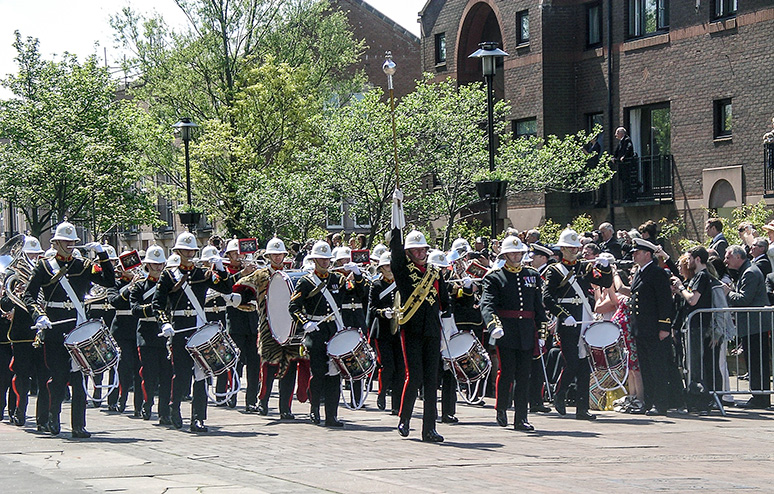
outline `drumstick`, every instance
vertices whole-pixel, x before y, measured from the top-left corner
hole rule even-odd
[[[62,324],[73,322],[78,320],[75,318],[71,318],[69,319],[68,319],[52,322],[51,325],[54,326]],[[29,329],[36,329],[38,328],[34,325],[29,327],[31,328]]]
[[[174,332],[174,334],[185,332],[193,330],[198,329],[198,325],[197,327],[192,327],[176,330],[178,329],[173,330]],[[160,333],[156,336],[161,337],[165,336],[164,335],[163,333]]]

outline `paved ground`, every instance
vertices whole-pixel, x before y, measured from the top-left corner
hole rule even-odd
[[[63,412],[63,432],[58,438],[33,432],[34,425],[18,428],[3,422],[0,428],[0,493],[49,492],[240,493],[249,492],[284,493],[326,492],[349,493],[467,492],[488,489],[533,492],[605,492],[662,491],[683,492],[774,491],[774,411],[753,413],[731,408],[727,417],[666,416],[656,419],[603,412],[594,424],[552,414],[530,417],[539,432],[529,435],[496,426],[491,403],[484,407],[458,406],[459,424],[437,426],[447,441],[441,445],[421,443],[417,429],[405,440],[396,433],[396,418],[376,409],[372,394],[364,411],[340,411],[347,427],[341,431],[308,424],[308,405],[295,403],[296,422],[278,422],[276,407],[265,417],[241,413],[242,404],[235,410],[210,407],[209,434],[198,435],[157,426],[155,418],[149,422],[96,409],[88,410],[88,428],[95,434],[90,440],[72,440],[69,431],[69,410]],[[421,427],[421,420],[416,416],[411,427]]]

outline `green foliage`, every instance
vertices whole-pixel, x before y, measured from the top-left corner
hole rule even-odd
[[[468,221],[458,221],[454,223],[448,236],[444,229],[439,229],[438,232],[437,237],[441,239],[449,239],[448,245],[443,245],[444,250],[450,248],[452,242],[458,238],[463,238],[467,240],[471,246],[474,245],[475,238],[480,237],[489,237],[491,233],[491,228],[488,226],[484,226],[480,220],[472,220]]]
[[[571,228],[580,234],[594,230],[594,225],[591,217],[587,214],[583,214],[573,218],[572,222],[568,225],[563,226],[557,223],[550,218],[546,218],[543,224],[536,229],[540,232],[540,242],[546,244],[553,244],[557,242],[562,231],[567,228]]]
[[[761,199],[758,203],[752,204],[747,204],[734,208],[731,212],[731,219],[723,218],[723,233],[730,243],[734,243],[735,239],[739,238],[738,229],[740,223],[745,222],[751,223],[759,236],[766,236],[765,232],[760,228],[774,218],[774,214],[766,204],[765,200]],[[716,217],[715,211],[707,210],[708,217]],[[712,239],[707,239],[704,244],[708,246]]]

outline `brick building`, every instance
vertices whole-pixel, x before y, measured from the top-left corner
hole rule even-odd
[[[435,72],[439,78],[456,77],[460,83],[482,80],[479,61],[468,57],[481,41],[498,41],[509,55],[499,62],[494,84],[496,96],[510,101],[513,134],[562,135],[602,124],[605,130],[602,139],[603,150],[615,149],[614,128],[624,126],[631,134],[637,156],[633,162],[636,178],[634,197],[622,198],[620,179],[614,178],[600,196],[559,194],[525,194],[509,200],[507,211],[500,210],[518,229],[534,226],[547,216],[562,223],[582,211],[590,212],[596,223],[611,217],[618,229],[641,223],[644,219],[683,216],[690,236],[703,237],[704,208],[717,209],[721,216],[729,214],[732,207],[765,199],[774,203],[771,171],[764,166],[762,136],[769,129],[774,110],[774,0],[428,0],[421,13],[423,70]]]

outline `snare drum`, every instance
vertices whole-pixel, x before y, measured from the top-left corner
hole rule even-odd
[[[202,326],[186,341],[186,349],[203,371],[211,377],[219,375],[236,366],[240,353],[238,348],[232,339],[219,323],[213,322]]]
[[[476,337],[472,334],[468,332],[460,332],[453,335],[449,338],[447,351],[443,352],[443,358],[448,361],[450,365],[454,370],[458,382],[468,384],[477,382],[486,376],[491,368],[491,361],[489,355]]]
[[[627,365],[627,360],[623,334],[619,326],[614,323],[606,321],[594,323],[587,327],[583,334],[594,369],[599,370],[608,369],[606,370],[618,369]]]
[[[376,357],[374,352],[358,328],[345,328],[334,335],[327,344],[327,353],[341,372],[342,376],[351,380],[360,380],[365,378],[372,373],[376,366]]]
[[[65,337],[64,344],[71,356],[81,368],[85,372],[93,376],[100,373],[118,364],[120,357],[120,348],[101,319],[97,321],[93,319],[79,325]]]
[[[269,328],[276,341],[282,345],[296,345],[301,344],[303,337],[303,331],[290,314],[288,308],[292,294],[298,282],[307,272],[295,271],[288,272],[278,271],[273,274],[268,283],[266,295],[266,315]]]

